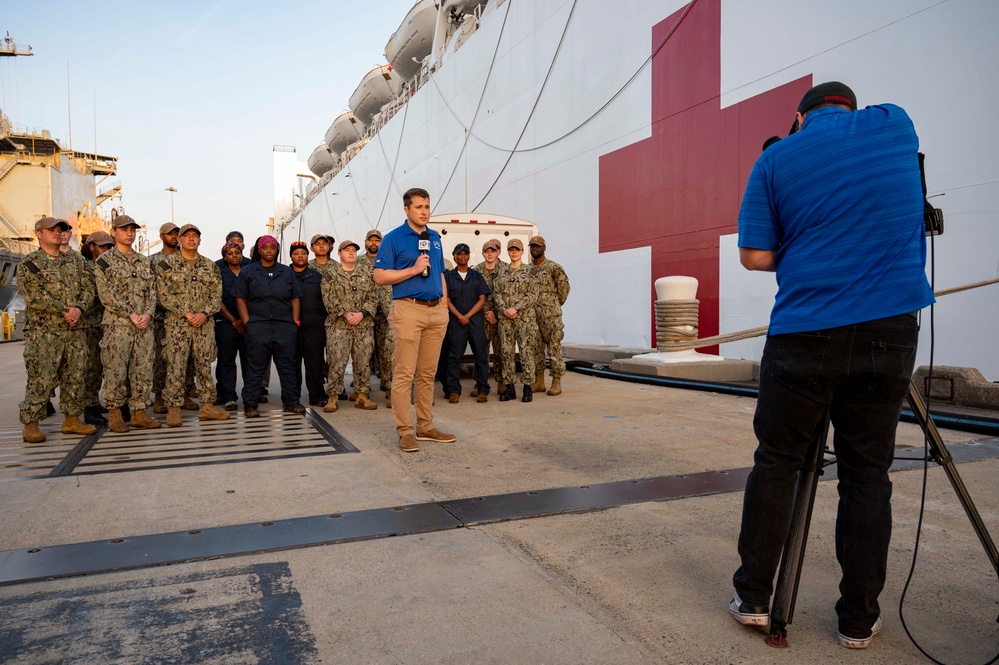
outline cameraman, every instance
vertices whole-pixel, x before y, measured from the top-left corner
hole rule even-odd
[[[925,274],[924,202],[917,155],[918,141],[911,121],[902,108],[887,103],[858,110],[853,90],[840,82],[827,82],[811,88],[799,103],[791,136],[765,149],[751,172],[739,214],[740,262],[749,270],[776,271],[778,288],[761,365],[760,389],[754,427],[759,443],[745,492],[739,548],[741,565],[734,575],[735,597],[728,608],[735,619],[744,625],[767,626],[775,573],[788,532],[796,477],[810,443],[818,437],[827,411],[832,417],[839,482],[836,551],[842,574],[837,612],[839,644],[849,648],[866,648],[882,627],[878,597],[884,585],[891,528],[891,484],[887,474],[892,460],[896,427],[914,364],[918,334],[917,311],[935,301]]]

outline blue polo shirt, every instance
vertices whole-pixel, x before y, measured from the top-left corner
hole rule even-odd
[[[422,300],[433,300],[441,298],[443,294],[441,277],[445,270],[441,238],[437,232],[427,227],[430,241],[430,268],[428,277],[414,276],[392,286],[393,299],[410,297]],[[398,270],[412,267],[420,255],[419,244],[420,235],[406,222],[385,234],[374,262],[374,268]]]
[[[752,169],[739,213],[739,247],[775,251],[778,290],[770,319],[770,334],[804,332],[849,325],[915,311],[935,302],[925,273],[926,251],[923,217],[923,197],[917,156],[918,140],[911,121],[902,108],[888,103],[852,112],[834,106],[809,112],[801,130],[765,150]]]

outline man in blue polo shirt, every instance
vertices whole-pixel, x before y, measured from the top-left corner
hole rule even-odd
[[[418,441],[453,442],[457,438],[434,428],[432,411],[434,378],[448,321],[447,292],[444,280],[444,261],[440,235],[428,227],[430,215],[430,197],[426,189],[414,188],[405,192],[403,199],[406,221],[385,235],[374,262],[374,281],[380,285],[392,285],[393,301],[389,319],[394,341],[392,393],[392,408],[401,450],[408,452],[419,451]],[[410,405],[405,397],[413,383],[414,375],[416,380],[414,395],[417,423],[414,434]]]
[[[842,573],[837,611],[841,646],[864,649],[883,626],[877,598],[884,586],[891,529],[891,484],[887,474],[892,460],[896,427],[914,364],[918,334],[917,311],[934,301],[926,276],[922,194],[915,129],[903,109],[887,103],[858,110],[853,90],[841,83],[831,81],[812,88],[799,104],[791,136],[766,148],[750,173],[739,216],[740,260],[747,269],[776,272],[778,288],[761,365],[760,388],[754,428],[759,441],[754,468],[747,481],[739,543],[741,566],[734,575],[735,596],[728,608],[735,619],[744,625],[767,626],[773,580],[788,532],[795,481],[810,443],[819,435],[827,411],[833,423],[840,493],[836,531],[836,551]]]

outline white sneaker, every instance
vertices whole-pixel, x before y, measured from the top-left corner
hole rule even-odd
[[[865,649],[870,645],[874,637],[881,631],[883,624],[880,615],[870,630],[870,634],[866,637],[860,638],[846,636],[840,632],[837,633],[840,645],[843,647],[853,649]]]
[[[769,624],[769,608],[765,606],[753,606],[746,603],[740,598],[736,591],[733,599],[730,603],[728,608],[734,619],[743,625],[767,627]]]

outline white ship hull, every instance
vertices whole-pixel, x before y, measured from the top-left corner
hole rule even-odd
[[[998,51],[991,29],[999,23],[999,4],[988,0],[848,2],[830,3],[806,0],[790,9],[786,3],[698,0],[690,5],[660,0],[624,0],[612,3],[557,0],[509,1],[487,5],[479,29],[455,52],[451,43],[439,69],[289,224],[284,235],[307,237],[321,231],[356,240],[369,228],[388,230],[402,221],[401,192],[416,185],[430,190],[435,213],[487,211],[533,221],[547,240],[549,257],[565,266],[573,285],[565,311],[566,342],[653,347],[653,280],[668,274],[692,275],[700,279],[701,337],[767,324],[776,286],[772,274],[747,273],[739,264],[735,238],[738,207],[747,175],[767,136],[786,135],[802,92],[816,82],[841,79],[857,92],[861,106],[888,101],[905,107],[914,120],[927,160],[927,185],[946,215],[946,233],[935,241],[937,289],[997,277],[999,158],[986,130],[999,100]],[[990,379],[999,379],[999,358],[991,338],[999,326],[996,285],[943,298],[936,307],[935,363],[979,368]],[[763,338],[723,345],[722,355],[759,359]],[[929,324],[925,317],[919,363],[929,362]],[[642,65],[662,43],[650,65]]]

